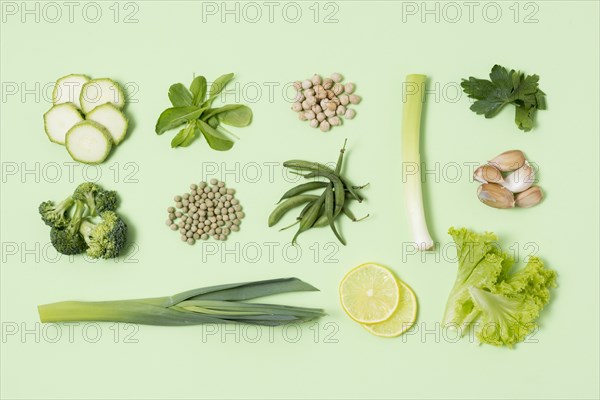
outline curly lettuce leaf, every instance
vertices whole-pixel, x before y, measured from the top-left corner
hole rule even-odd
[[[541,260],[532,256],[525,267],[516,271],[512,272],[513,260],[499,249],[496,236],[491,233],[478,234],[464,229],[459,230],[451,228],[449,232],[457,246],[459,264],[457,279],[449,297],[444,318],[444,324],[466,329],[469,325],[474,327],[476,336],[481,343],[510,347],[524,340],[537,326],[535,322],[550,298],[550,288],[555,287],[557,275],[555,271],[545,268]]]
[[[449,233],[452,237],[457,247],[458,266],[457,277],[449,296],[443,322],[444,324],[462,328],[470,323],[474,306],[469,290],[470,287],[485,288],[489,290],[494,287],[499,278],[506,275],[512,266],[512,259],[502,252],[497,242],[497,237],[492,233],[477,234],[464,228],[460,229],[450,228]]]
[[[532,256],[524,268],[511,275],[507,280],[500,282],[490,291],[473,287],[469,288],[475,307],[475,312],[481,316],[475,333],[480,342],[499,346],[504,345],[511,347],[515,344],[524,340],[537,326],[536,321],[541,311],[550,300],[550,288],[556,286],[556,272],[545,268],[541,260]]]

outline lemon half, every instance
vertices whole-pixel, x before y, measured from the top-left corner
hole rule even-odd
[[[398,307],[401,295],[398,282],[390,270],[382,266],[370,263],[360,265],[348,272],[342,280],[339,288],[341,304],[346,313],[354,320],[363,324],[373,324],[382,322],[388,320],[394,313]]]

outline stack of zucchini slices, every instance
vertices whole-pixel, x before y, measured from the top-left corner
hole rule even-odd
[[[114,145],[118,145],[125,137],[128,125],[128,121],[122,111],[125,104],[125,96],[123,91],[117,83],[108,78],[92,79],[84,75],[71,74],[57,80],[52,95],[53,107],[44,114],[45,131],[51,141],[66,146],[67,150],[73,159],[80,162],[90,164],[98,164],[104,162]]]

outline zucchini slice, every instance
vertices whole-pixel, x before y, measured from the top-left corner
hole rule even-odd
[[[115,145],[119,145],[125,137],[128,125],[128,122],[124,114],[116,107],[111,103],[107,103],[96,107],[88,114],[85,119],[97,122],[105,127],[111,135]]]
[[[106,128],[94,121],[83,121],[72,127],[66,134],[66,147],[73,160],[88,164],[98,164],[103,162],[109,154],[112,147],[112,137]]]
[[[102,78],[98,79],[93,79],[85,83],[82,88],[80,95],[80,102],[82,111],[86,114],[93,110],[96,107],[103,104],[110,103],[114,104],[117,108],[122,109],[125,103],[125,96],[121,87],[114,81],[108,78]]]
[[[77,108],[81,109],[80,100],[80,96],[83,85],[91,79],[88,76],[79,74],[71,74],[66,76],[65,76],[58,79],[55,84],[52,95],[52,100],[55,105],[69,102],[74,104]]]
[[[65,144],[65,137],[67,132],[75,125],[84,120],[75,104],[68,102],[55,105],[44,114],[44,125],[45,131],[50,141],[63,145]]]

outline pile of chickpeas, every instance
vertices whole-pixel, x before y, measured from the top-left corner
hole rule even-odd
[[[300,120],[308,120],[311,127],[318,128],[325,133],[333,127],[342,125],[342,117],[346,119],[353,119],[357,112],[349,106],[358,104],[361,100],[360,96],[355,94],[355,83],[342,83],[343,78],[341,74],[335,73],[328,78],[323,78],[316,73],[312,78],[301,81],[295,81],[294,86],[298,93],[292,106],[292,110],[297,112]]]
[[[192,245],[198,240],[207,240],[211,237],[217,240],[226,240],[230,233],[239,231],[241,222],[245,215],[239,202],[235,197],[235,189],[225,187],[225,183],[216,179],[211,179],[209,183],[203,181],[198,184],[190,184],[190,191],[174,197],[175,206],[167,208],[168,216],[166,224],[173,231],[179,231],[182,240]]]

